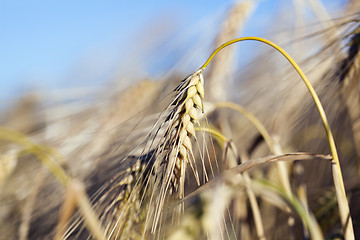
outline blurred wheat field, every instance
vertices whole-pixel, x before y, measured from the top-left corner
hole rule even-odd
[[[0,239],[282,239],[360,239],[360,110],[360,17],[358,1],[348,1],[333,17],[319,1],[293,1],[296,14],[295,21],[281,10],[271,29],[261,33],[261,37],[270,39],[288,52],[306,74],[324,107],[335,142],[351,216],[343,216],[345,209],[335,189],[339,184],[334,176],[334,154],[318,110],[308,90],[295,70],[277,51],[259,42],[237,42],[218,53],[206,68],[199,68],[216,48],[228,41],[243,36],[242,30],[247,27],[248,21],[260,3],[256,1],[237,1],[220,17],[208,20],[217,31],[199,39],[168,72],[158,79],[139,78],[135,75],[119,77],[119,81],[96,91],[88,88],[88,93],[94,100],[80,98],[76,89],[59,93],[63,100],[44,105],[53,95],[30,94],[22,97],[4,114],[0,129]],[[308,22],[305,16],[305,5],[317,19]],[[75,97],[79,101],[68,101]],[[279,23],[289,21],[288,25]]]

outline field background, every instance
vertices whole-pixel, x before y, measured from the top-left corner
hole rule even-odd
[[[337,146],[356,237],[360,235],[360,210],[359,203],[360,110],[359,1],[277,0],[261,1],[218,1],[146,2],[138,4],[113,1],[106,3],[64,1],[60,3],[47,3],[40,1],[25,3],[4,1],[0,5],[1,38],[0,45],[0,125],[0,239],[52,239],[59,226],[59,213],[67,195],[67,191],[45,164],[28,152],[33,148],[9,139],[20,133],[38,146],[51,147],[56,153],[56,164],[72,179],[76,179],[84,185],[89,198],[121,170],[133,165],[131,157],[142,155],[144,150],[142,141],[171,101],[173,91],[180,81],[196,71],[219,45],[236,37],[255,36],[269,39],[285,49],[306,73],[324,105]],[[247,159],[256,159],[274,154],[305,152],[326,155],[331,153],[321,120],[309,93],[292,67],[279,53],[259,42],[241,42],[222,50],[204,72],[206,126],[217,130],[229,140],[224,142],[209,134],[198,136],[198,146],[207,145],[210,150],[204,172],[219,164],[211,179],[215,183],[228,168],[234,167]],[[294,203],[286,198],[286,190],[277,164],[261,165],[246,172],[245,180],[225,184],[229,189],[209,184],[198,190],[196,199],[186,199],[185,210],[177,222],[163,222],[164,227],[152,238],[179,239],[298,239],[309,238],[309,229],[305,227],[307,217],[312,217],[326,239],[342,238],[342,234],[330,163],[324,159],[286,163],[285,167],[290,184],[290,191],[298,198],[306,212],[305,216],[300,214]],[[228,101],[242,105],[263,124],[281,151],[272,152],[251,122],[236,111],[216,108],[214,103]],[[256,195],[264,232],[260,234],[249,191]],[[199,188],[190,173],[186,178],[185,196]],[[130,227],[122,234],[123,239],[140,239],[139,229]],[[267,188],[257,182],[262,180],[280,187],[278,192]],[[224,157],[225,145],[231,143],[234,157]],[[221,224],[214,224],[209,219],[220,219]],[[198,211],[207,213],[198,218]],[[199,230],[193,229],[192,225],[200,225]]]

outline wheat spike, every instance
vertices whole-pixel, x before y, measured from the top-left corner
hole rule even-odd
[[[92,198],[93,205],[105,229],[108,239],[118,239],[122,236],[130,236],[136,233],[136,226],[140,224],[142,219],[142,207],[141,209],[142,200],[141,196],[145,180],[148,176],[146,170],[150,163],[147,155],[139,157],[138,156],[135,162],[124,171],[122,171],[101,187]],[[81,219],[76,219],[68,229],[64,236],[64,239],[73,238],[76,233],[75,238],[79,238],[88,237],[86,232],[83,231],[83,224]],[[133,159],[133,156],[128,157]]]
[[[199,125],[199,116],[203,110],[204,86],[204,80],[202,74],[202,70],[200,69],[182,81],[179,86],[175,88],[176,97],[171,106],[170,112],[167,117],[165,122],[167,123],[163,142],[159,144],[159,148],[155,154],[155,161],[153,170],[155,175],[155,180],[153,184],[154,190],[151,197],[152,209],[149,209],[147,219],[152,221],[152,230],[153,234],[157,228],[167,197],[172,196],[178,199],[182,199],[184,195],[185,172],[189,164],[195,175],[196,179],[199,185],[199,179],[196,164],[193,156],[192,139],[196,139],[195,132],[195,127]],[[156,191],[159,191],[159,194],[155,196]]]
[[[154,137],[165,129],[162,142],[156,143],[155,149],[151,149],[146,153],[139,157],[129,156],[138,160],[124,171],[119,173],[99,189],[92,200],[109,239],[117,239],[123,236],[130,236],[136,234],[137,230],[141,231],[146,211],[147,213],[146,220],[153,222],[152,228],[153,232],[157,229],[157,225],[161,217],[161,213],[164,207],[165,201],[169,195],[181,200],[184,196],[184,192],[185,174],[188,163],[194,173],[198,183],[199,183],[198,171],[194,160],[192,146],[192,141],[195,137],[195,127],[199,125],[199,116],[203,110],[203,102],[204,92],[202,70],[198,70],[181,82],[175,90],[176,97],[169,107],[169,113],[166,119],[155,132]],[[69,229],[65,236],[67,238],[73,236],[75,230],[77,235],[82,234],[82,227],[81,220],[77,220]],[[147,230],[145,221],[145,226],[144,235]],[[149,202],[150,198],[150,204],[144,204]]]
[[[204,95],[203,78],[200,71],[186,79],[176,90],[182,96],[176,100],[175,105],[176,107],[171,111],[175,112],[169,114],[174,117],[168,121],[170,121],[169,133],[170,137],[166,144],[171,149],[165,157],[168,167],[173,168],[173,173],[170,180],[172,186],[171,193],[178,191],[178,197],[183,199],[184,191],[185,172],[187,164],[189,164],[197,176],[196,166],[194,162],[192,162],[192,149],[191,138],[195,136],[195,125],[199,125],[199,111],[203,109],[203,99]]]

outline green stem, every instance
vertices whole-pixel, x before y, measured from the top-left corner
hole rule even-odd
[[[224,143],[228,141],[228,140],[225,136],[218,131],[212,128],[204,127],[195,127],[195,130],[198,131],[202,131],[207,132],[215,136],[221,140],[223,144]]]

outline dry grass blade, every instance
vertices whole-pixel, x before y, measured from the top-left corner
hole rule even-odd
[[[234,174],[240,174],[252,168],[268,163],[280,161],[285,161],[308,160],[326,160],[330,162],[333,158],[329,155],[316,154],[304,153],[289,153],[291,154],[286,154],[275,156],[268,156],[252,160],[247,161],[237,166],[230,169],[226,170],[222,173],[222,177],[212,180],[205,184],[195,191],[185,197],[183,201],[188,199],[198,194],[202,191],[207,188],[213,187],[219,179],[226,180],[232,181],[231,180]]]
[[[228,170],[224,172],[225,176],[232,173],[233,172],[241,173],[261,164],[272,162],[281,161],[286,161],[307,160],[327,160],[331,161],[332,157],[329,155],[316,154],[300,153],[289,153],[291,154],[286,154],[275,156],[269,156],[257,159],[258,160],[251,160],[244,163],[234,168]]]

